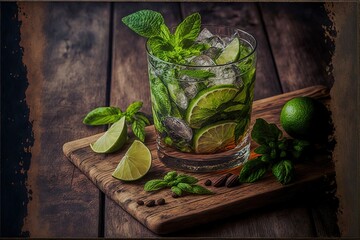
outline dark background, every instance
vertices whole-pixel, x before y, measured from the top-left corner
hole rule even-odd
[[[62,145],[66,142],[101,132],[104,128],[89,128],[82,125],[81,120],[88,111],[98,106],[114,105],[123,108],[135,100],[143,100],[145,112],[150,113],[150,103],[145,58],[144,41],[121,24],[121,18],[137,10],[148,8],[163,13],[167,25],[175,25],[192,12],[200,12],[204,24],[236,26],[250,32],[257,38],[259,45],[255,99],[260,99],[306,87],[320,84],[331,88],[334,83],[331,59],[334,52],[334,38],[339,30],[335,28],[323,4],[305,3],[22,3],[2,3],[1,4],[1,236],[66,237],[148,237],[155,236],[105,196],[76,168],[62,154]],[[305,197],[296,201],[268,207],[172,235],[174,236],[251,237],[326,237],[339,236],[336,213],[338,205],[331,182],[328,192],[314,199]],[[350,225],[341,230],[351,236],[358,236],[355,230],[349,233]],[[356,5],[347,4],[345,10],[356,9]]]

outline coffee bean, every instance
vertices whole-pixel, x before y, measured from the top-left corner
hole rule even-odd
[[[165,199],[163,198],[159,198],[161,199],[156,200],[156,204],[159,205],[164,205],[165,203]]]
[[[230,176],[227,180],[225,185],[227,185],[225,186],[229,188],[234,187],[240,185],[239,179],[238,175],[234,175]]]
[[[144,205],[144,201],[140,200],[139,201],[138,199],[137,204],[140,206]]]
[[[150,200],[148,201],[144,204],[148,207],[154,207],[155,205],[155,200]]]
[[[225,184],[228,178],[233,174],[230,173],[229,173],[222,175],[222,176],[215,180],[213,186],[216,187],[220,187],[225,186]]]
[[[211,186],[212,182],[210,179],[207,179],[204,183],[205,186]]]

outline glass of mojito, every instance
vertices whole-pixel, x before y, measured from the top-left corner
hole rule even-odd
[[[171,29],[167,28],[163,21],[154,15],[152,21],[159,19],[158,31],[154,31],[152,36],[145,36],[149,39],[146,44],[152,108],[154,123],[157,135],[158,157],[168,167],[187,171],[206,172],[233,168],[240,165],[248,159],[250,152],[250,142],[249,129],[254,90],[256,66],[256,50],[257,42],[251,34],[237,28],[221,26],[200,26],[200,15],[196,13],[189,16],[178,26]]]

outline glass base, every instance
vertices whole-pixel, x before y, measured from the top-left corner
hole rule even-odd
[[[233,149],[224,152],[212,154],[201,154],[185,153],[177,151],[172,148],[163,146],[158,143],[158,156],[161,162],[166,166],[173,169],[186,171],[189,172],[210,172],[231,169],[239,166],[243,163],[248,160],[250,153],[250,138],[249,134],[246,134],[242,141]]]

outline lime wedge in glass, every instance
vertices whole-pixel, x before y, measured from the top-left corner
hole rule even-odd
[[[238,92],[238,89],[233,85],[217,85],[201,91],[190,103],[186,113],[186,120],[192,128],[199,128],[213,116],[220,112],[223,109],[220,109],[222,105],[232,100]]]
[[[240,42],[238,38],[234,38],[229,44],[223,51],[215,61],[217,65],[220,65],[229,63],[237,61],[240,55]]]
[[[152,157],[150,151],[141,141],[135,140],[127,151],[124,156],[119,163],[116,168],[112,175],[114,177],[121,180],[128,181],[133,181],[139,179],[145,175],[149,170],[151,166]]]
[[[95,152],[98,153],[111,153],[116,151],[120,149],[125,143],[127,139],[127,126],[125,121],[125,117],[122,117],[119,121],[115,122],[95,143],[90,144],[91,149]]]
[[[234,131],[236,126],[236,121],[226,121],[207,126],[199,130],[194,137],[194,148],[196,153],[213,153],[226,150],[235,147]]]

